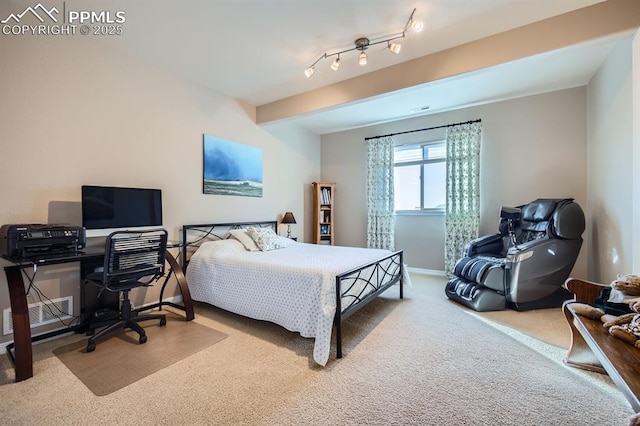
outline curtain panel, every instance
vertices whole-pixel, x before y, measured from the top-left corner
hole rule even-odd
[[[367,232],[367,247],[394,251],[395,244],[394,223],[394,141],[392,137],[381,137],[367,140],[367,211],[368,215]]]
[[[475,122],[451,126],[447,129],[446,144],[447,149],[446,166],[446,198],[445,233],[445,273],[452,274],[456,261],[463,256],[465,244],[478,237],[480,217],[480,162],[481,122]]]

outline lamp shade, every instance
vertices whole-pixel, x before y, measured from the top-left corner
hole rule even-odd
[[[281,223],[286,224],[296,224],[296,221],[294,216],[292,212],[286,212],[283,217],[281,221]]]

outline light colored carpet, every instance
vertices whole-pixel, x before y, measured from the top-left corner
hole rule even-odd
[[[567,350],[571,341],[571,336],[569,327],[565,324],[566,320],[561,307],[555,308],[543,309],[519,312],[510,310],[487,312],[474,312],[472,313],[486,320],[521,332],[527,335],[543,342]]]
[[[95,395],[104,396],[139,380],[226,338],[226,334],[192,321],[188,322],[174,314],[167,312],[167,325],[161,328],[156,320],[151,320],[140,323],[145,330],[148,338],[147,342],[141,345],[138,342],[138,334],[131,330],[120,330],[97,341],[96,350],[86,353],[86,337],[78,341],[56,348],[53,352]]]
[[[204,424],[227,425],[569,425],[625,425],[633,411],[619,393],[608,381],[594,379],[561,363],[562,349],[546,353],[535,346],[549,346],[542,342],[527,343],[465,310],[444,297],[444,279],[413,274],[414,289],[407,289],[405,300],[397,300],[397,289],[393,289],[345,322],[345,358],[336,361],[335,352],[324,369],[312,362],[313,341],[269,323],[250,320],[201,304],[196,305],[196,321],[229,335],[224,340],[106,396],[98,397],[86,388],[51,351],[65,342],[49,342],[36,346],[33,378],[21,383],[9,383],[11,368],[3,368],[5,376],[0,378],[0,421],[4,424],[130,424],[143,425]]]

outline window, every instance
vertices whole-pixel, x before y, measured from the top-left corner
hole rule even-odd
[[[396,213],[425,213],[444,212],[446,200],[446,150],[445,141],[438,141],[429,143],[395,146],[394,151],[394,177],[395,207]]]

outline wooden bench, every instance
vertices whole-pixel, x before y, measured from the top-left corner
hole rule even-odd
[[[573,278],[569,278],[565,283],[565,287],[575,295],[574,300],[566,301],[563,305],[563,310],[571,330],[572,341],[564,361],[568,365],[579,368],[609,375],[615,384],[622,392],[636,413],[640,412],[640,350],[616,337],[610,335],[600,320],[595,320],[576,314],[571,305],[576,302],[591,304],[598,296],[605,285]]]

